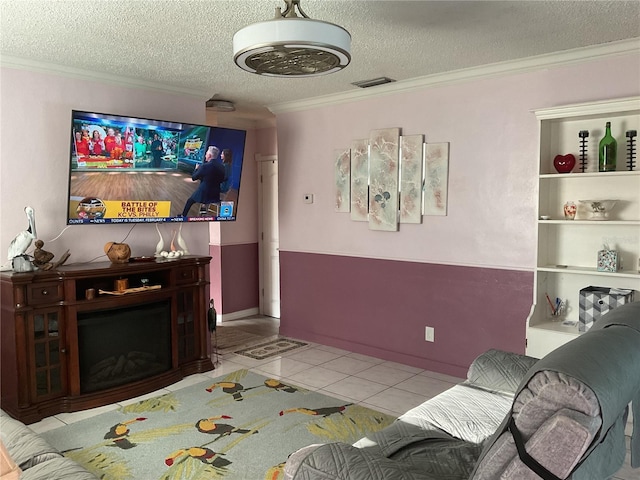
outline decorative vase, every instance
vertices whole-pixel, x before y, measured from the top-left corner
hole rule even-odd
[[[616,171],[617,159],[617,142],[611,133],[611,122],[606,122],[605,131],[605,135],[601,140],[599,144],[599,172],[605,172]]]
[[[579,202],[582,204],[589,215],[589,220],[603,221],[609,219],[609,215],[611,211],[617,202],[617,200],[580,200]]]
[[[177,251],[178,250],[175,245],[176,232],[174,229],[172,232],[172,238],[170,244],[170,251],[173,252]]]
[[[108,242],[104,247],[104,250],[107,256],[112,263],[128,263],[129,259],[131,255],[131,251],[129,245],[125,243]]]
[[[576,205],[573,201],[569,201],[564,204],[564,209],[563,207],[565,219],[570,220],[574,220],[576,215],[577,209]]]
[[[573,169],[576,163],[575,155],[571,154],[565,155],[556,155],[553,162],[556,170],[560,173],[570,173]]]

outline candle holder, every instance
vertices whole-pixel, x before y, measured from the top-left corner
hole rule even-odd
[[[628,130],[626,134],[628,144],[627,153],[627,166],[629,171],[633,171],[635,167],[635,162],[636,150],[635,139],[637,135],[637,130]]]
[[[589,131],[585,130],[581,130],[578,135],[580,139],[580,169],[583,174],[586,170],[587,164],[587,140],[586,140],[589,136]]]

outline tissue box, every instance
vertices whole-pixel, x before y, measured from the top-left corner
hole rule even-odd
[[[597,271],[612,272],[617,272],[619,268],[619,256],[617,250],[607,250],[606,249],[598,251],[597,264]]]
[[[601,287],[589,286],[580,290],[579,301],[579,331],[584,332],[588,331],[597,319],[615,307],[623,305],[632,301],[633,295],[633,291],[622,290],[627,293],[611,293],[612,288],[606,287]]]

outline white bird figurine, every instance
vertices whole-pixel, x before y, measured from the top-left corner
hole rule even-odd
[[[19,256],[25,253],[33,241],[36,237],[35,216],[34,209],[28,205],[24,210],[28,220],[28,229],[20,232],[12,241],[8,250],[8,260],[10,261]]]
[[[183,255],[189,255],[189,252],[185,242],[181,234],[182,230],[182,223],[181,223],[178,230],[176,240],[178,246],[181,251],[182,249]]]
[[[159,240],[156,246],[156,249],[154,255],[156,257],[160,257],[161,253],[164,249],[164,241],[158,225],[156,222],[155,226],[159,236]]]

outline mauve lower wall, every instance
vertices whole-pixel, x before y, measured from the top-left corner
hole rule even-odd
[[[281,316],[280,331],[282,335],[320,343],[452,375],[464,377],[470,363],[477,355],[491,348],[525,353],[525,321],[531,307],[533,272],[423,263],[280,251],[281,285]],[[425,326],[434,327],[436,343],[425,342]]]
[[[222,246],[218,245],[210,245],[210,253],[212,257],[211,268],[212,276],[211,281],[212,287],[219,284],[220,288],[212,288],[211,296],[214,300],[218,314],[225,314],[259,308],[258,253],[258,243],[247,243]]]

